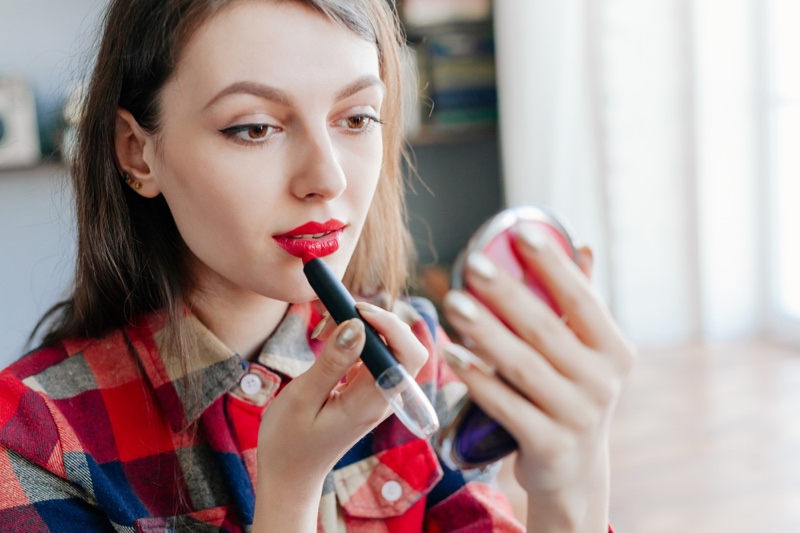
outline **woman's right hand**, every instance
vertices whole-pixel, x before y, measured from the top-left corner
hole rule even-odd
[[[307,371],[290,382],[272,402],[264,414],[259,431],[257,497],[253,531],[316,531],[316,517],[324,478],[348,449],[391,414],[391,410],[375,385],[375,380],[364,365],[358,361],[365,342],[364,324],[357,318],[342,323],[331,332],[324,331],[320,338],[328,338],[317,360]],[[412,376],[416,375],[427,359],[428,353],[407,325],[394,314],[369,304],[359,303],[357,307],[364,318],[383,336],[391,350]]]

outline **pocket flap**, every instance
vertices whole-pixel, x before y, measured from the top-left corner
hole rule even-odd
[[[408,443],[380,452],[375,455],[332,472],[335,492],[339,503],[347,515],[363,518],[384,518],[403,514],[422,497],[427,494],[441,478],[443,473],[437,457],[430,444],[426,440],[416,439]]]

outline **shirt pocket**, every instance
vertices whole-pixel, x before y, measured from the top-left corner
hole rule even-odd
[[[228,505],[180,515],[165,517],[152,517],[142,518],[134,522],[134,532],[139,533],[180,533],[184,532],[217,533],[229,530],[222,528],[229,511]]]
[[[335,493],[339,504],[347,515],[354,517],[379,519],[402,515],[433,488],[442,477],[443,473],[437,457],[430,444],[424,440],[414,440],[403,445],[386,450],[332,472]]]

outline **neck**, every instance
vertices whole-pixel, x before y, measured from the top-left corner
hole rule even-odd
[[[289,304],[285,302],[271,299],[242,290],[233,298],[229,291],[221,292],[206,290],[196,290],[191,299],[192,310],[196,317],[227,346],[248,361],[255,360],[265,342],[278,326],[285,314]]]

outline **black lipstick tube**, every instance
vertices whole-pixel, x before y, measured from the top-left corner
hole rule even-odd
[[[321,258],[316,258],[307,262],[304,266],[304,272],[311,286],[317,294],[325,307],[337,324],[355,318],[363,319],[355,308],[356,301],[332,272],[326,263]],[[374,328],[364,320],[366,336],[365,344],[361,358],[367,368],[376,379],[388,369],[399,364]]]
[[[361,360],[376,380],[375,385],[392,408],[400,421],[415,435],[424,439],[431,437],[439,428],[438,417],[430,401],[413,378],[397,360],[383,341],[376,330],[360,316],[355,306],[356,301],[322,259],[314,258],[305,263],[303,270],[310,284],[334,320],[338,324],[356,317],[364,323],[366,338],[361,356]]]

